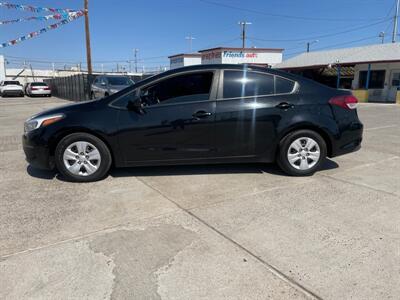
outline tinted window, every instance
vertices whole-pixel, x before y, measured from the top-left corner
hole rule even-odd
[[[111,85],[128,85],[132,84],[132,82],[129,78],[125,77],[108,77],[108,83]]]
[[[224,81],[223,98],[229,98],[244,97],[264,95],[269,95],[274,93],[274,79],[273,75],[252,72],[242,71],[224,71]]]
[[[293,81],[283,78],[276,76],[275,79],[275,93],[278,94],[289,93],[293,91],[294,85],[295,84]]]
[[[20,82],[18,81],[4,81],[4,85],[20,85]]]
[[[47,84],[42,82],[35,82],[31,83],[31,86],[47,86]]]
[[[112,104],[113,106],[126,108],[128,104],[129,101],[134,100],[137,92],[137,90],[134,90],[130,92],[124,95],[123,95],[114,102]]]
[[[369,88],[374,89],[382,89],[384,88],[385,76],[385,71],[383,70],[378,70],[374,71],[371,71],[370,74]],[[366,88],[367,76],[368,72],[366,71],[360,71],[359,84],[359,88]]]
[[[213,72],[202,72],[200,73],[194,73],[176,76],[162,81],[155,84],[142,90],[141,95],[142,100],[145,105],[153,105],[159,103],[173,103],[194,101],[207,100],[209,99],[213,76]]]

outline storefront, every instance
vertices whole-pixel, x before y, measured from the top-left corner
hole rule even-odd
[[[220,47],[198,51],[201,55],[201,60],[202,64],[252,64],[266,66],[270,67],[282,62],[283,54],[283,49],[267,48],[233,48]]]
[[[393,103],[400,100],[400,43],[391,43],[365,46],[361,47],[304,53],[298,56],[289,59],[276,66],[277,68],[302,75],[332,87],[341,88],[352,89],[354,94],[358,97],[360,101]]]
[[[368,100],[375,102],[396,102],[397,94],[400,90],[400,61],[398,62],[377,63],[365,64],[358,64],[354,67],[355,73],[353,83],[353,90],[368,90]]]
[[[185,54],[178,54],[169,57],[170,61],[170,69],[199,64],[253,64],[268,67],[272,67],[277,64],[282,62],[283,53],[283,49],[267,48],[239,48],[217,47],[219,48],[214,48],[202,50],[197,53]]]

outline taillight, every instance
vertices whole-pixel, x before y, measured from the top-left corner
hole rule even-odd
[[[343,95],[339,96],[336,96],[330,99],[329,102],[332,106],[333,105],[339,106],[346,109],[356,109],[358,101],[357,98],[352,95]]]

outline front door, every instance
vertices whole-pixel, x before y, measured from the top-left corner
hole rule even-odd
[[[213,82],[215,75],[215,71],[202,71],[182,74],[159,80],[140,88],[136,93],[140,96],[143,107],[143,114],[127,110],[121,110],[118,121],[119,125],[118,139],[125,161],[132,164],[151,163],[170,161],[182,161],[196,159],[205,159],[213,156],[215,145],[214,121],[215,117],[215,90],[216,86]]]

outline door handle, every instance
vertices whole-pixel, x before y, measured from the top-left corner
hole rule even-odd
[[[199,111],[195,112],[192,116],[196,119],[199,119],[207,117],[212,115],[212,113],[204,111]]]
[[[282,109],[286,110],[294,107],[294,105],[286,102],[283,102],[279,103],[277,106],[276,104],[276,108]]]

